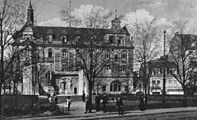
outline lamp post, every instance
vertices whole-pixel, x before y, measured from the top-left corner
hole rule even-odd
[[[165,68],[166,59],[165,52],[166,52],[165,50],[166,36],[166,30],[163,31],[164,37],[164,51],[163,55],[164,53],[163,57],[163,61],[164,59],[163,64],[163,107],[165,107],[165,101],[166,89],[165,91],[166,87],[165,85],[166,83],[166,77],[165,70],[166,66]]]

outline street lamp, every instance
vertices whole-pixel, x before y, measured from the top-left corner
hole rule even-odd
[[[163,64],[163,107],[165,107],[165,100],[166,90],[165,92],[166,86],[165,87],[166,82],[166,78],[165,71],[166,66],[165,68],[166,58],[165,53],[166,51],[165,50],[166,36],[166,30],[163,31],[164,37],[164,51],[163,55],[164,53],[163,57],[163,61],[164,59]]]

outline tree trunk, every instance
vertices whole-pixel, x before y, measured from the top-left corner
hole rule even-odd
[[[3,111],[2,106],[2,101],[1,97],[2,99],[1,93],[2,85],[0,83],[0,119],[2,116],[2,109]]]
[[[143,109],[147,109],[147,88],[145,84],[145,88],[143,89],[145,89],[145,93],[144,98],[145,96],[145,102],[144,100],[145,103],[145,107],[144,105],[145,108]]]
[[[187,90],[186,86],[181,86],[183,87],[184,97],[184,107],[187,107]]]
[[[89,111],[91,114],[92,110],[92,81],[89,81],[89,94],[90,104],[89,108],[90,107]]]

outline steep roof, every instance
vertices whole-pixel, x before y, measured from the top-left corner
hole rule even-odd
[[[197,50],[197,35],[193,34],[179,34],[177,32],[172,40],[171,44],[175,43],[175,45],[182,44],[186,49],[191,50]],[[173,45],[170,47],[175,47]],[[176,43],[177,41],[178,43],[179,44]]]
[[[69,36],[67,37],[72,37],[77,34],[81,35],[90,34],[95,34],[95,33],[99,35],[104,34],[102,35],[107,34],[124,34],[128,36],[130,36],[130,35],[126,27],[121,28],[119,31],[114,31],[111,29],[100,29],[88,28],[66,27],[62,27],[46,26],[35,26],[27,24],[25,24],[21,30],[16,32],[13,37],[14,38],[22,37],[22,34],[25,28],[30,27],[33,29],[33,33],[34,37],[38,39],[42,37],[43,39],[47,39],[47,35],[49,34],[53,34],[54,36],[54,40],[59,40],[61,39],[61,35],[65,34]]]

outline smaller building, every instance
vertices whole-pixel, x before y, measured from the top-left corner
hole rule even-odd
[[[173,74],[175,73],[176,75],[176,70],[172,62],[166,61],[168,62],[164,62],[164,57],[162,56],[161,58],[154,60],[150,61],[149,65],[151,68],[150,86],[150,94],[162,94],[163,88],[163,77],[164,69],[165,67],[165,71],[166,85],[165,83],[166,89],[166,94],[173,95],[183,95],[183,92],[181,84],[172,76],[172,72]]]

